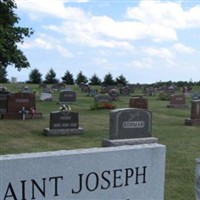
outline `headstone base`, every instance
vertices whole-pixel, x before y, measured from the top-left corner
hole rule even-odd
[[[190,126],[195,125],[200,126],[200,119],[194,119],[188,118],[186,119],[185,120],[185,125],[189,125]]]
[[[15,112],[9,112],[11,113],[7,113],[3,114],[3,119],[22,119],[22,114]]]
[[[53,129],[45,128],[44,130],[44,134],[48,136],[60,136],[73,135],[82,134],[83,132],[83,128],[79,127],[78,129]]]
[[[23,117],[21,113],[12,112],[8,113],[2,114],[2,119],[23,119]],[[43,117],[42,113],[37,113],[33,114],[29,113],[25,115],[25,119],[39,119],[43,118]]]
[[[188,108],[190,107],[186,104],[171,104],[166,106],[168,107],[166,108]]]
[[[37,113],[33,114],[29,113],[26,115],[26,119],[42,119],[43,117],[42,113]]]
[[[109,139],[103,139],[102,142],[102,147],[109,147],[116,146],[131,145],[145,144],[156,143],[158,142],[158,139],[154,137],[149,137],[147,138],[142,138],[126,139],[117,139],[113,140]]]

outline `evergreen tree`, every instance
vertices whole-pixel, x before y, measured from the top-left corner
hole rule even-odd
[[[97,75],[95,73],[90,79],[90,83],[88,84],[93,85],[101,85],[101,81]]]
[[[74,85],[74,79],[72,74],[68,71],[66,71],[65,75],[62,77],[61,77],[64,83],[70,85]]]
[[[42,82],[42,75],[39,71],[39,70],[35,68],[35,69],[32,70],[29,75],[29,81],[26,82],[30,83],[39,84]]]
[[[75,81],[76,84],[85,83],[89,82],[88,81],[87,77],[84,75],[83,75],[82,71],[80,71],[77,76],[76,80]]]
[[[113,78],[111,73],[109,73],[105,75],[104,78],[103,84],[106,85],[115,85],[115,82]]]
[[[6,79],[7,75],[7,72],[5,68],[1,66],[0,67],[0,83],[7,83],[8,81],[7,77]]]
[[[14,11],[17,7],[14,1],[15,0],[0,0],[0,64],[1,70],[3,66],[5,68],[9,65],[13,65],[19,70],[22,68],[26,68],[30,66],[30,65],[26,57],[20,49],[18,49],[18,43],[23,43],[25,37],[30,37],[32,33],[33,35],[33,30],[28,28],[25,28],[15,25],[19,23],[20,19],[14,12]]]
[[[55,71],[51,68],[47,74],[46,74],[45,78],[44,83],[49,84],[54,84],[60,82],[58,81],[60,80],[56,79],[56,75]]]
[[[121,84],[125,86],[128,82],[125,77],[121,74],[120,76],[116,78],[116,82],[117,84]]]

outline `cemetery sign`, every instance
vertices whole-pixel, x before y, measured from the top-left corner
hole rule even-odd
[[[1,177],[0,186],[1,190],[0,195],[0,200],[29,200],[33,199],[38,200],[94,200],[132,200],[136,199],[145,200],[149,199],[154,200],[164,200],[164,195],[165,151],[165,146],[158,144],[126,146],[121,147],[101,148],[97,148],[77,150],[33,153],[29,154],[7,155],[0,156],[0,165]]]

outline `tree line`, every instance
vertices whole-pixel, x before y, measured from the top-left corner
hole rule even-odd
[[[42,83],[49,84],[53,84],[61,82],[66,84],[69,85],[71,85],[83,83],[93,85],[116,85],[120,84],[122,85],[126,85],[128,82],[122,73],[121,75],[114,79],[111,73],[106,74],[103,79],[102,81],[95,72],[92,76],[93,77],[88,78],[84,75],[82,71],[79,72],[75,78],[71,72],[67,70],[64,75],[65,76],[61,77],[61,81],[60,80],[56,78],[56,72],[51,68],[47,73],[44,80],[42,80],[42,75],[39,71],[39,70],[35,68],[30,72],[28,81],[25,82],[30,83],[38,84]]]

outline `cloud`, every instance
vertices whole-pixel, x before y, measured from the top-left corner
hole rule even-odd
[[[63,1],[52,0],[30,1],[27,2],[23,1],[17,0],[19,7],[28,11],[33,18],[34,14],[37,17],[41,16],[52,17],[57,17],[62,19],[61,25],[52,24],[45,27],[51,30],[56,31],[63,35],[65,35],[68,41],[68,42],[79,43],[95,47],[100,46],[111,48],[118,47],[131,50],[133,48],[130,42],[137,40],[150,39],[154,41],[173,40],[177,40],[176,32],[172,29],[159,23],[153,23],[149,24],[144,22],[143,20],[137,21],[133,21],[127,20],[117,21],[107,16],[96,16],[84,11],[79,8],[75,7],[67,7]],[[134,9],[140,9],[140,4],[139,7],[132,8],[133,12],[130,7],[128,14],[130,19],[132,11],[134,14]]]
[[[175,45],[174,43],[174,47],[173,45],[174,50],[180,53],[192,54],[196,51],[192,48],[190,47],[188,47],[180,43],[176,43]]]
[[[200,25],[200,6],[198,5],[194,7],[187,10],[182,7],[181,3],[173,2],[163,2],[155,0],[148,1],[142,0],[139,5],[138,7],[131,7],[127,9],[127,11],[126,16],[130,19],[136,20],[141,22],[145,24],[155,24],[163,26],[174,29],[183,29],[193,27],[199,27]]]
[[[62,26],[49,25],[49,29],[56,31],[62,30],[70,40],[79,42],[92,45],[90,46],[106,46],[108,47],[119,46],[112,42],[115,40],[120,40],[131,41],[149,39],[157,42],[160,41],[177,41],[178,39],[176,29],[181,29],[195,27],[200,27],[200,6],[196,6],[186,10],[183,9],[181,3],[173,2],[163,2],[156,0],[147,1],[143,0],[136,6],[127,8],[125,15],[128,20],[117,21],[107,16],[95,16],[77,7],[68,7],[66,1],[58,0],[37,0],[27,1],[17,0],[17,5],[22,9],[29,11],[30,16],[40,17],[42,16],[51,17],[55,17],[63,19]],[[77,40],[72,38],[76,36]],[[82,2],[80,1],[72,1],[75,2]],[[112,41],[107,40],[112,38]]]
[[[144,52],[150,56],[153,56],[166,59],[170,59],[174,58],[174,55],[169,49],[160,47],[161,48],[156,48],[148,47],[142,51],[144,51]]]
[[[139,60],[134,60],[131,65],[132,65],[132,68],[137,70],[140,69],[152,69],[154,66],[154,61],[150,58],[143,58]]]
[[[65,7],[65,2],[69,2],[68,1],[56,0],[35,0],[29,1],[31,0],[26,1],[20,0],[16,0],[17,6],[20,9],[24,10],[29,11],[29,17],[30,15],[33,20],[34,18],[37,19],[43,17],[49,17],[49,16],[66,19],[73,17],[73,19],[78,19],[82,17],[83,17],[83,13],[81,9],[74,7]],[[73,2],[88,2],[86,1],[78,1],[74,0]]]
[[[73,56],[71,52],[67,49],[62,46],[62,41],[60,41],[56,39],[45,34],[41,34],[33,40],[24,42],[23,44],[19,44],[19,45],[22,49],[26,49],[39,48],[47,50],[55,50],[59,52],[62,56],[67,57],[71,57]]]

